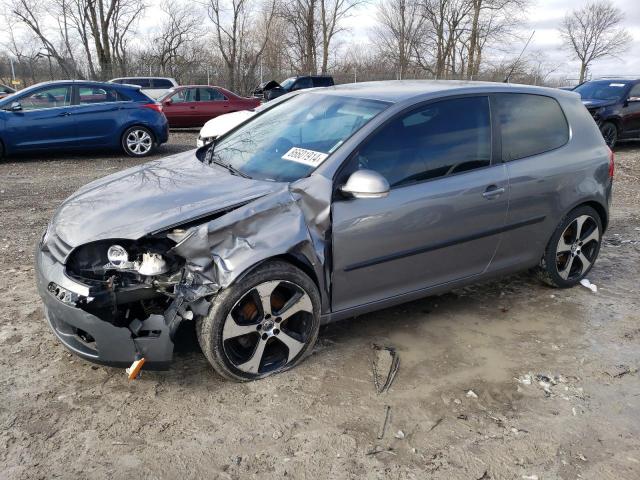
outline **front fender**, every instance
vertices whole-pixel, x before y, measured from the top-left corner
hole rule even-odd
[[[186,260],[188,270],[197,276],[195,284],[208,284],[211,290],[226,288],[261,263],[273,257],[290,256],[303,259],[313,270],[319,285],[324,312],[329,308],[329,294],[328,275],[326,271],[327,233],[329,229],[330,215],[331,182],[322,176],[299,181],[296,187],[285,186],[280,190],[252,202],[225,215],[193,229],[191,233],[173,248],[174,252]]]

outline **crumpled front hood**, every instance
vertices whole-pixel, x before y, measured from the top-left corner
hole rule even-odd
[[[584,104],[586,108],[591,109],[599,108],[612,105],[618,102],[615,101],[617,100],[610,100],[588,99],[582,99],[582,103]]]
[[[193,150],[128,169],[87,184],[63,202],[54,216],[52,222],[53,231],[72,247],[103,239],[114,238],[137,239],[147,234],[252,200],[283,188],[282,183],[253,180],[231,175],[223,167],[203,165]]]

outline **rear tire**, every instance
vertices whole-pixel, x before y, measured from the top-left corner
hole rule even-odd
[[[598,256],[603,232],[602,221],[598,213],[592,208],[588,206],[582,206],[573,210],[563,218],[554,232],[548,244],[537,273],[540,279],[549,285],[558,288],[567,288],[575,286],[589,273]]]
[[[153,134],[148,128],[140,126],[134,126],[127,129],[124,133],[121,139],[121,145],[123,150],[128,156],[135,157],[144,157],[153,153],[156,146]]]
[[[601,125],[600,130],[602,135],[605,140],[606,144],[612,149],[614,148],[618,140],[618,136],[619,134],[617,126],[611,122],[605,122]]]
[[[285,371],[297,365],[310,354],[317,339],[320,323],[320,296],[315,283],[302,271],[288,263],[278,261],[266,263],[218,294],[214,299],[208,315],[197,319],[196,324],[197,337],[204,354],[216,371],[225,378],[236,381],[250,381]]]

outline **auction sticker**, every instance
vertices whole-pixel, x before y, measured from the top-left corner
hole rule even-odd
[[[327,158],[328,154],[311,150],[303,149],[304,148],[293,147],[280,158],[292,161],[315,167],[319,165],[323,160]]]

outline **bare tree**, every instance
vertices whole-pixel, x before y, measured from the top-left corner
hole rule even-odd
[[[133,32],[135,23],[145,8],[145,3],[136,0],[12,0],[11,10],[15,17],[39,39],[46,54],[57,62],[67,76],[83,78],[82,63],[86,64],[90,76],[108,78],[113,75],[114,67],[123,65],[125,61],[127,40]],[[84,62],[79,61],[78,55],[81,51],[84,56]],[[79,42],[81,49],[76,47]],[[53,26],[57,25],[57,32]],[[96,63],[99,69],[95,68]]]
[[[279,17],[283,20],[287,30],[286,44],[289,54],[291,68],[299,73],[306,74],[315,74],[317,70],[317,56],[320,33],[317,19],[319,3],[323,0],[294,0],[283,2],[279,7]]]
[[[223,58],[227,72],[228,88],[237,89],[240,84],[241,71],[245,68],[254,70],[267,44],[276,8],[275,0],[271,0],[263,6],[262,11],[256,8],[256,3],[251,0],[209,0],[208,9],[208,14],[214,26],[214,32],[220,53]],[[261,32],[256,32],[255,26],[258,22],[255,16],[261,16],[266,19],[265,26]]]
[[[528,5],[528,0],[470,0],[472,6],[471,23],[469,34],[468,55],[467,78],[472,79],[478,75],[484,46],[490,39],[503,40],[509,39],[511,27],[518,23],[519,13],[523,12]]]
[[[320,17],[322,36],[322,56],[321,73],[327,73],[329,54],[332,41],[344,28],[342,25],[343,20],[350,16],[354,9],[366,2],[366,0],[319,0],[320,6]]]
[[[629,46],[631,39],[630,35],[621,25],[623,18],[623,13],[606,0],[598,2],[590,3],[585,6],[566,15],[560,28],[560,32],[564,40],[568,43],[568,47],[580,61],[580,82],[584,82],[586,73],[591,63],[595,60],[605,57],[615,56],[625,51]]]
[[[194,55],[200,53],[198,38],[201,34],[201,17],[192,4],[180,3],[164,0],[160,7],[163,17],[159,30],[152,36],[151,49],[155,63],[160,69],[161,74],[179,78],[182,70],[195,60]]]
[[[383,57],[394,63],[399,78],[403,78],[408,70],[417,47],[423,39],[425,34],[425,21],[418,0],[384,0],[378,7],[377,17],[378,23],[373,29],[374,41]]]

